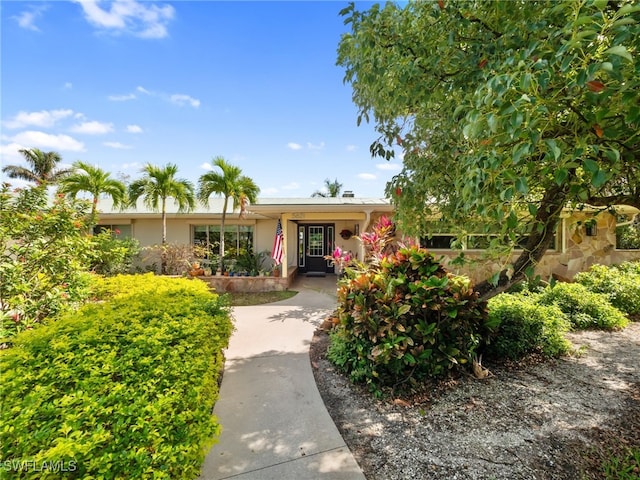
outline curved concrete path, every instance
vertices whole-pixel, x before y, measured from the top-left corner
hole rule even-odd
[[[233,308],[236,329],[230,341],[220,393],[214,412],[223,428],[219,441],[206,456],[201,475],[202,480],[236,479],[241,480],[366,480],[328,413],[316,386],[308,354],[314,331],[335,307],[336,279],[334,275],[321,278],[299,278],[291,289],[300,292],[290,299],[272,304]]]

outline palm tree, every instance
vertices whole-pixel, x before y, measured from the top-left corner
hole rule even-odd
[[[122,206],[127,203],[127,190],[125,185],[121,181],[111,178],[109,172],[105,172],[100,168],[81,161],[78,161],[73,164],[74,172],[60,180],[60,192],[74,199],[79,192],[87,192],[92,195],[92,203],[91,218],[94,222],[96,218],[97,203],[101,194],[106,194],[112,199],[114,207]]]
[[[31,169],[25,167],[14,165],[8,165],[2,168],[2,171],[12,178],[20,179],[36,183],[36,185],[44,185],[52,183],[56,183],[72,171],[69,169],[56,170],[57,164],[62,160],[60,154],[54,151],[48,152],[44,152],[36,148],[30,149],[20,149],[19,151],[24,157],[27,163],[30,165]]]
[[[213,165],[220,169],[222,173],[210,172],[204,174],[199,178],[198,199],[203,205],[208,206],[209,198],[213,193],[224,197],[221,224],[219,266],[221,271],[223,267],[224,247],[224,234],[226,214],[229,199],[233,200],[232,207],[233,211],[240,207],[240,217],[245,214],[248,203],[255,202],[260,191],[259,187],[255,183],[252,179],[242,174],[242,170],[238,167],[232,165],[225,161],[223,157],[217,157],[213,159]]]
[[[312,194],[312,197],[338,197],[341,191],[343,185],[336,179],[332,182],[328,179],[325,179],[324,183],[327,191],[326,192],[318,190]]]
[[[144,176],[140,179],[136,180],[129,185],[129,198],[130,204],[135,206],[138,199],[142,196],[147,207],[155,211],[160,211],[162,216],[162,245],[166,245],[166,202],[169,197],[173,198],[180,212],[191,211],[195,206],[195,197],[193,184],[185,179],[176,178],[178,169],[175,163],[160,167],[148,164],[142,170]],[[162,273],[166,274],[166,259],[163,253],[162,260]]]

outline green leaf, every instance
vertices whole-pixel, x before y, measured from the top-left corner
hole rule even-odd
[[[592,177],[591,182],[594,187],[598,188],[602,186],[607,180],[607,176],[606,174],[603,170],[599,170],[593,174]]]
[[[585,159],[583,162],[584,167],[588,172],[593,173],[597,172],[599,170],[599,166],[597,162],[593,160],[589,159]]]
[[[625,46],[621,45],[617,45],[608,49],[604,52],[604,54],[615,55],[622,57],[630,61],[633,61],[633,58]]]
[[[554,174],[554,178],[557,185],[561,185],[564,183],[568,176],[568,170],[564,168],[563,168],[556,170]]]
[[[523,195],[528,193],[528,188],[527,181],[526,177],[519,177],[516,181],[515,186],[516,190]]]

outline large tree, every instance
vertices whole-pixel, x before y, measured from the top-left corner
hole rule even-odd
[[[143,197],[145,206],[155,211],[160,211],[162,220],[162,245],[166,245],[166,203],[169,198],[173,198],[179,212],[191,211],[195,206],[195,194],[193,185],[189,180],[177,178],[178,167],[174,164],[168,164],[163,167],[148,164],[142,169],[143,177],[132,182],[129,186],[129,201],[134,207],[139,198]],[[162,260],[162,273],[166,274],[166,259],[163,253]]]
[[[100,168],[81,161],[78,161],[73,164],[74,169],[72,173],[60,180],[60,192],[74,199],[81,192],[88,192],[92,197],[91,222],[96,222],[97,205],[100,195],[105,194],[112,199],[114,208],[127,204],[127,188],[121,181],[111,178],[109,172],[106,172]]]
[[[6,165],[1,170],[11,178],[20,179],[40,185],[52,184],[56,183],[70,173],[72,169],[57,169],[58,164],[62,161],[59,153],[52,151],[47,153],[36,148],[31,149],[21,149],[18,151],[22,154],[30,168],[18,165]]]
[[[342,189],[342,185],[336,178],[334,181],[330,181],[327,177],[324,182],[324,190],[319,190],[313,193],[311,197],[338,197]]]
[[[341,38],[337,63],[346,69],[345,81],[352,85],[354,102],[359,109],[358,122],[373,118],[380,137],[370,146],[373,154],[390,158],[396,149],[403,149],[403,170],[386,187],[396,206],[398,223],[409,233],[424,235],[435,214],[464,230],[477,229],[500,234],[508,248],[525,239],[521,256],[477,287],[485,299],[493,296],[528,274],[550,246],[563,208],[592,206],[610,209],[622,204],[640,206],[640,8],[632,0],[540,1],[472,1],[440,0],[411,2],[402,7],[391,3],[359,13],[352,4],[342,11],[352,31]]]
[[[240,207],[240,216],[244,215],[248,204],[256,202],[260,189],[252,179],[242,174],[242,169],[229,163],[222,157],[215,157],[212,164],[221,171],[213,171],[203,174],[199,179],[198,193],[197,195],[199,200],[204,206],[208,206],[209,198],[213,193],[217,196],[222,196],[224,200],[223,205],[221,222],[219,268],[223,270],[223,258],[225,253],[224,236],[226,216],[229,200],[232,199],[232,212]]]

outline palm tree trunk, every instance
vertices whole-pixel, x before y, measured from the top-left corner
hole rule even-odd
[[[228,196],[225,196],[224,201],[221,221],[220,244],[220,254],[219,267],[222,272],[223,268],[223,261],[225,253],[225,248],[224,233],[225,225],[226,213],[228,202]]]
[[[166,276],[167,273],[167,268],[166,245],[166,198],[162,198],[162,233],[161,266],[161,273]]]

